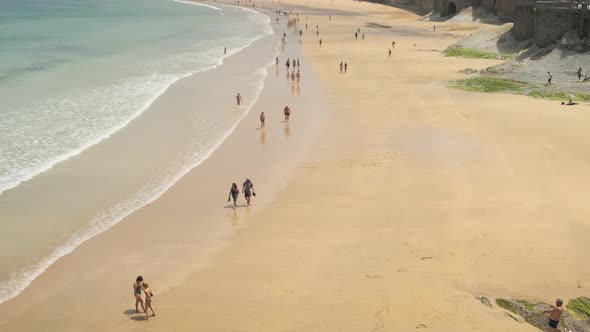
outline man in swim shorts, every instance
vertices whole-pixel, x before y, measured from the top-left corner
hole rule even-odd
[[[254,191],[254,187],[250,179],[246,179],[246,180],[243,184],[243,190],[242,190],[245,196],[246,202],[247,200],[247,205],[250,206],[251,197],[252,195],[256,196],[255,192]]]
[[[543,313],[548,313],[549,315],[549,319],[548,323],[550,332],[556,332],[561,316],[563,313],[563,302],[560,298],[556,300],[556,306],[550,305],[551,309],[549,310],[544,311]]]

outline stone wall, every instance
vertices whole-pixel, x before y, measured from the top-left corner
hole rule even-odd
[[[515,39],[521,41],[531,39],[534,37],[535,25],[535,17],[536,15],[534,7],[517,7],[515,11],[513,20],[514,24],[513,31],[513,35]]]
[[[514,0],[495,0],[494,2],[494,6],[491,10],[495,13],[494,14],[503,19],[507,20],[511,20],[514,18],[516,7],[516,1]]]
[[[534,44],[540,47],[545,47],[550,45],[556,40],[560,39],[567,31],[575,29],[578,27],[580,20],[580,14],[573,11],[562,9],[536,8],[536,16],[534,28]]]

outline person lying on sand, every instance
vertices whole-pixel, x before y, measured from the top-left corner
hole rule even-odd
[[[543,313],[548,313],[549,315],[549,319],[548,323],[550,332],[554,332],[558,330],[557,329],[561,316],[563,313],[563,302],[560,298],[556,300],[556,306],[550,305],[551,309],[549,310],[543,311]]]

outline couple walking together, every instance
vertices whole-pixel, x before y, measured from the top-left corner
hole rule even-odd
[[[254,188],[253,184],[250,179],[245,179],[247,180],[243,183],[242,190],[244,194],[245,198],[247,202],[247,206],[250,206],[250,201],[252,196],[256,196],[256,193],[254,192]],[[237,208],[237,200],[240,192],[236,184],[237,183],[233,183],[230,190],[228,200],[229,203],[232,198],[233,200],[233,209]]]

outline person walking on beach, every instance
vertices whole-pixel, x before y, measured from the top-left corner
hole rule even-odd
[[[359,33],[355,32],[355,39],[358,40],[358,34]]]
[[[343,73],[343,62],[341,62],[339,66],[340,68],[340,73]]]
[[[141,307],[144,313],[146,311],[143,299],[142,299],[141,295],[143,288],[143,278],[142,276],[138,276],[133,284],[133,293],[136,301],[135,304],[136,312],[139,313],[139,310],[138,305],[141,304]]]
[[[582,69],[580,66],[577,71],[578,79],[581,80],[582,76]]]
[[[232,185],[230,189],[228,198],[228,202],[230,202],[230,199],[233,199],[233,209],[236,209],[237,205],[237,201],[239,194],[239,190],[236,184],[237,183],[232,183]],[[262,114],[261,117],[263,116]]]
[[[436,32],[436,25],[433,25],[433,32]]]
[[[156,316],[155,312],[152,306],[152,299],[154,295],[147,282],[143,282],[143,288],[145,295],[145,307],[146,319],[149,319],[148,309],[152,311],[152,315],[150,316]]]
[[[228,54],[227,53],[227,48],[224,48],[224,55]]]
[[[243,191],[247,202],[247,206],[250,206],[251,202],[251,196],[256,196],[256,194],[254,191],[254,187],[250,179],[246,179],[246,180],[243,184]]]
[[[388,58],[391,58],[392,53],[391,49],[388,49]]]
[[[396,43],[394,42],[396,41],[392,41],[392,48],[395,48]]]
[[[344,64],[344,72],[347,73],[347,71],[348,65],[346,61]]]
[[[285,65],[287,68],[288,71],[290,68],[290,59],[288,58],[285,64]]]
[[[266,128],[265,127],[265,116],[264,112],[261,112],[260,118],[261,128],[262,129]]]
[[[548,72],[548,80],[546,86],[551,86],[552,84],[552,76],[551,72]]]
[[[299,70],[298,70],[296,75],[297,81],[298,84],[300,81],[301,75]]]
[[[550,305],[551,309],[549,310],[543,311],[543,313],[545,313],[549,314],[549,319],[548,323],[549,327],[549,332],[556,332],[558,327],[559,322],[564,310],[563,307],[563,302],[560,298],[556,300],[556,305]]]
[[[241,103],[243,102],[243,98],[242,97],[239,92],[236,97],[237,106],[240,107]]]
[[[277,56],[275,60],[276,66],[280,65],[279,64],[279,57]]]
[[[288,105],[286,107],[285,105],[284,112],[285,122],[288,122],[290,117],[291,111],[291,110]]]

